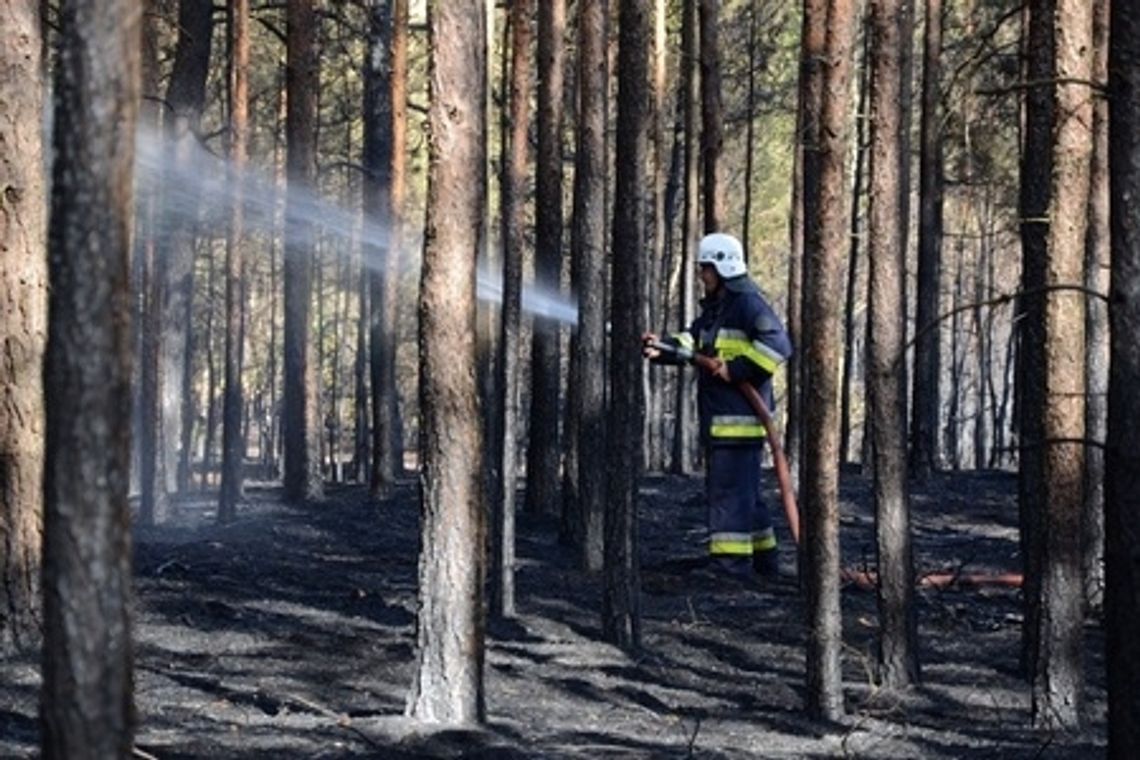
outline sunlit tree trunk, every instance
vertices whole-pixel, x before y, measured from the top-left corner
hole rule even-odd
[[[8,4],[0,19],[0,90],[4,90],[5,119],[0,120],[0,186],[6,189],[0,204],[0,249],[3,253],[0,281],[0,342],[4,349],[0,365],[0,465],[0,578],[0,656],[35,645],[40,637],[40,577],[43,507],[43,403],[42,374],[47,325],[47,264],[43,134],[44,70],[41,58],[41,20],[38,0],[20,0]]]
[[[486,530],[483,499],[482,428],[476,377],[476,265],[483,221],[484,186],[480,179],[485,163],[485,15],[481,0],[451,0],[430,6],[431,81],[429,187],[420,296],[421,530],[416,679],[407,706],[413,719],[452,726],[485,719],[483,677],[485,623],[483,605]]]
[[[55,78],[54,156],[49,237],[51,289],[45,367],[44,574],[43,579],[45,638],[42,659],[41,733],[44,759],[79,760],[131,756],[134,724],[130,602],[130,516],[127,496],[130,460],[130,426],[121,422],[122,410],[130,408],[131,354],[129,273],[133,164],[140,79],[139,6],[134,0],[64,1],[59,6],[61,54]]]
[[[696,316],[696,289],[695,262],[700,231],[700,178],[699,131],[700,101],[698,11],[697,0],[683,0],[681,75],[680,98],[682,102],[684,145],[682,236],[682,251],[680,267],[680,289],[676,322],[679,328],[687,327]],[[683,372],[677,377],[676,419],[673,444],[673,471],[680,474],[691,474],[696,466],[696,450],[698,417],[695,396],[695,378],[693,373]]]
[[[879,578],[878,601],[880,624],[879,665],[881,682],[889,688],[901,688],[919,681],[913,559],[906,474],[906,405],[905,302],[906,245],[903,239],[902,200],[899,154],[908,148],[907,136],[901,132],[901,46],[908,43],[901,38],[903,9],[900,0],[872,0],[870,5],[871,61],[871,124],[868,244],[869,250],[868,419],[872,445]]]
[[[605,639],[629,651],[640,646],[640,591],[638,545],[637,500],[642,461],[643,363],[638,357],[644,301],[644,275],[647,270],[644,243],[644,183],[650,120],[648,82],[651,13],[649,0],[619,0],[619,24],[616,174],[612,235],[611,334],[609,368],[611,389],[606,446],[607,509],[605,516],[605,546],[602,627]]]
[[[1055,39],[1054,92],[1057,114],[1066,114],[1053,128],[1054,151],[1045,284],[1044,323],[1045,394],[1042,412],[1044,537],[1041,586],[1041,610],[1032,705],[1033,720],[1037,726],[1052,729],[1075,729],[1081,724],[1084,705],[1083,645],[1084,601],[1082,537],[1085,395],[1085,295],[1070,288],[1082,286],[1092,139],[1093,95],[1090,86],[1092,46],[1092,11],[1087,0],[1058,0],[1053,21]]]
[[[1114,0],[1111,4],[1109,109],[1111,200],[1111,353],[1108,408],[1108,443],[1106,451],[1105,507],[1106,561],[1105,621],[1108,698],[1108,757],[1124,759],[1140,756],[1140,614],[1140,569],[1135,560],[1140,552],[1140,428],[1140,343],[1135,339],[1140,332],[1140,210],[1135,201],[1140,189],[1140,134],[1135,127],[1140,121],[1140,7],[1133,3]]]
[[[311,192],[316,173],[317,89],[319,85],[318,20],[312,0],[289,0],[287,7],[287,117],[286,121],[287,173],[286,240],[284,266],[284,406],[283,435],[285,447],[284,485],[286,498],[294,502],[318,501],[323,494],[320,466],[320,447],[321,431],[318,404],[317,354],[310,325],[316,236],[312,220],[306,218],[301,193]]]
[[[223,456],[218,518],[220,522],[233,521],[236,511],[236,505],[242,494],[242,468],[245,450],[242,420],[244,397],[242,378],[245,326],[244,271],[243,255],[242,176],[248,157],[248,96],[250,53],[249,28],[249,0],[231,0],[229,7],[230,43],[230,162],[236,185],[226,252],[226,302],[225,383],[223,417]]]
[[[826,18],[805,18],[805,24],[824,24],[827,30],[817,130],[805,143],[805,171],[804,372],[804,439],[812,444],[804,448],[802,485],[808,593],[807,706],[809,713],[821,719],[835,720],[843,713],[842,680],[840,667],[841,621],[839,598],[838,485],[839,441],[839,377],[836,369],[841,357],[843,265],[847,248],[849,187],[844,178],[852,114],[850,96],[856,16],[854,0],[828,0]],[[819,151],[812,163],[806,160],[808,150]]]
[[[538,4],[538,78],[537,99],[538,103],[535,199],[535,284],[549,293],[559,292],[563,259],[562,246],[562,122],[563,108],[565,0],[544,0]],[[531,362],[530,422],[528,427],[526,511],[536,513],[555,513],[562,507],[559,495],[560,473],[560,333],[558,321],[537,315],[533,323]]]

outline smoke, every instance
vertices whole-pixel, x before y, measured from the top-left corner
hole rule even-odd
[[[173,142],[145,127],[139,131],[136,149],[136,198],[140,204],[147,199],[161,199],[155,210],[153,232],[160,240],[185,229],[225,230],[232,210],[240,205],[246,230],[272,235],[282,229],[287,241],[300,234],[299,226],[315,228],[350,245],[359,240],[365,268],[380,273],[389,265],[381,250],[390,240],[387,230],[354,210],[349,210],[307,189],[291,188],[290,226],[281,224],[285,214],[285,195],[276,181],[254,168],[240,169],[209,151],[192,138]],[[523,286],[522,303],[523,311],[576,326],[579,314],[575,304],[562,296],[531,286]],[[501,272],[478,271],[476,297],[485,302],[502,304]],[[419,246],[393,258],[401,263],[401,274],[420,267]]]

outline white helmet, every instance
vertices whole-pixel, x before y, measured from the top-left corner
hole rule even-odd
[[[711,264],[723,279],[730,279],[748,273],[742,245],[736,237],[723,233],[712,233],[703,237],[699,243],[698,264]]]

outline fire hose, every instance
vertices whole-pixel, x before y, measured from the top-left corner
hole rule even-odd
[[[772,414],[757,390],[752,384],[746,381],[741,381],[733,384],[744,397],[763,426],[772,456],[775,473],[785,516],[794,541],[798,546],[800,542],[799,515],[790,470]],[[722,363],[716,358],[697,353],[687,348],[658,340],[648,340],[646,346],[672,356],[678,360],[692,364],[715,375]]]

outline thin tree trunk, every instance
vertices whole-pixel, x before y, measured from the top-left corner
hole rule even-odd
[[[1098,96],[1094,102],[1093,141],[1085,267],[1085,286],[1092,291],[1106,293],[1109,289],[1109,272],[1111,263],[1109,171],[1108,99]],[[1083,547],[1086,603],[1094,610],[1103,606],[1104,586],[1104,449],[1089,445],[1085,450],[1086,462],[1084,492]],[[1110,340],[1107,305],[1098,299],[1088,298],[1086,302],[1086,384],[1087,396],[1085,434],[1089,441],[1105,441],[1107,436],[1107,400]],[[1108,54],[1109,0],[1094,4],[1093,81],[1108,85]]]
[[[572,341],[572,390],[569,410],[577,425],[577,462],[578,542],[582,567],[591,573],[602,570],[604,562],[604,517],[606,509],[606,487],[604,478],[606,449],[600,442],[606,440],[606,263],[606,143],[608,62],[607,43],[609,0],[583,0],[579,7],[578,96],[578,127],[575,160],[573,222],[571,239],[573,286],[578,295],[579,323]]]
[[[678,324],[683,327],[691,324],[696,314],[696,299],[695,260],[698,243],[700,211],[699,101],[700,97],[698,15],[697,0],[683,0],[682,43],[683,52],[681,58],[682,82],[680,97],[683,104],[684,136],[684,200],[682,226],[681,286],[678,301]],[[692,373],[682,372],[677,379],[676,418],[673,446],[674,471],[679,474],[689,474],[696,468],[697,412],[695,397],[695,378]]]
[[[376,241],[375,247],[366,249],[370,294],[370,366],[372,389],[372,459],[371,488],[374,495],[382,495],[390,489],[403,469],[402,438],[398,409],[396,362],[399,281],[405,190],[407,43],[408,0],[376,0],[371,7],[369,53],[365,74],[365,109],[364,162],[366,169],[363,196],[366,211],[386,240]]]
[[[318,20],[312,0],[289,0],[287,7],[288,30],[287,37],[287,176],[286,241],[284,259],[285,320],[284,331],[284,405],[283,436],[285,447],[284,485],[286,498],[294,502],[317,501],[324,495],[320,469],[320,447],[321,431],[319,421],[317,364],[319,357],[314,345],[310,327],[316,235],[311,221],[305,218],[301,193],[310,191],[315,175],[318,71],[319,63],[317,33]]]
[[[223,457],[218,519],[224,523],[232,521],[236,515],[236,505],[242,494],[242,471],[245,449],[241,418],[244,401],[242,378],[245,327],[244,274],[245,267],[242,255],[243,222],[242,211],[243,193],[241,183],[248,152],[248,94],[250,51],[249,28],[249,0],[231,0],[229,8],[231,44],[230,57],[231,99],[230,112],[231,128],[230,163],[237,184],[226,251],[226,299],[225,380],[223,419]]]
[[[36,646],[41,634],[40,582],[43,517],[43,364],[47,329],[48,269],[46,245],[46,190],[43,173],[44,146],[42,124],[45,70],[41,55],[41,20],[38,0],[22,0],[8,4],[0,20],[0,87],[4,92],[5,117],[0,123],[0,145],[5,146],[0,168],[0,184],[5,190],[0,206],[0,250],[5,260],[0,272],[0,343],[4,348],[4,358],[0,362],[0,507],[0,621],[0,656]]]
[[[856,318],[859,276],[860,228],[860,210],[864,189],[864,169],[866,156],[867,100],[870,83],[870,34],[865,31],[861,59],[859,63],[858,103],[855,117],[856,125],[854,144],[855,156],[849,219],[850,232],[845,283],[843,349],[840,413],[840,465],[850,462],[850,441],[853,424],[851,403],[856,373]]]
[[[720,77],[720,55],[718,39],[720,0],[699,0],[700,39],[699,44],[701,108],[702,119],[701,142],[701,163],[703,179],[704,207],[704,232],[713,232],[722,230],[726,220],[725,209],[725,199],[720,160],[723,150],[723,112]]]
[[[1053,23],[1055,0],[1030,0],[1025,12],[1027,16],[1024,43],[1027,49],[1025,79],[1036,84],[1025,91],[1024,110],[1025,131],[1021,159],[1020,205],[1022,256],[1021,296],[1018,317],[1017,371],[1015,407],[1018,449],[1020,546],[1024,570],[1023,600],[1026,610],[1023,618],[1022,665],[1028,678],[1032,680],[1036,665],[1041,569],[1039,564],[1044,540],[1041,514],[1043,473],[1041,414],[1044,402],[1044,288],[1048,227],[1047,220],[1053,159],[1052,134],[1054,115],[1053,91],[1049,84],[1053,75],[1054,46]]]
[[[530,56],[534,0],[512,0],[509,25],[511,30],[510,126],[508,159],[504,165],[502,222],[503,256],[503,298],[500,329],[501,359],[496,367],[499,375],[495,384],[500,396],[497,406],[502,416],[497,427],[502,432],[501,441],[490,441],[491,445],[500,447],[500,489],[494,504],[493,581],[491,585],[491,610],[496,617],[512,617],[515,613],[514,573],[515,557],[515,522],[517,478],[521,328],[521,296],[525,233],[526,180],[529,161],[529,110],[531,90]]]
[[[132,0],[64,1],[59,8],[61,54],[55,76],[54,156],[49,237],[51,286],[45,364],[44,575],[43,579],[45,636],[42,660],[41,730],[43,758],[77,760],[131,756],[134,726],[130,599],[130,515],[128,501],[131,426],[121,424],[121,412],[130,407],[131,352],[129,279],[133,164],[140,78],[138,4]]]
[[[643,313],[645,264],[643,191],[646,164],[649,111],[647,84],[650,37],[649,0],[619,0],[618,108],[615,199],[612,233],[613,242],[610,358],[609,367],[611,392],[606,447],[607,496],[602,627],[606,640],[630,651],[640,647],[640,624],[637,498],[642,463],[641,446],[643,403],[643,362],[637,359],[641,330],[638,320]]]
[[[429,188],[419,316],[422,501],[416,672],[407,708],[410,716],[421,721],[451,726],[479,722],[485,718],[483,678],[485,624],[483,606],[485,531],[481,422],[476,376],[476,263],[483,219],[483,183],[477,180],[485,165],[485,117],[484,98],[486,55],[482,0],[452,0],[430,6],[431,80]]]
[[[878,658],[880,681],[888,688],[902,688],[917,682],[920,677],[917,643],[917,619],[914,595],[914,571],[906,474],[906,421],[905,302],[906,246],[902,238],[900,153],[907,149],[908,139],[901,131],[901,55],[902,3],[898,0],[872,0],[870,7],[871,61],[871,126],[868,243],[869,266],[868,397],[867,433],[872,439],[879,581],[878,592],[880,635]]]
[[[922,90],[923,105],[921,127],[919,239],[916,303],[916,331],[914,359],[913,402],[911,413],[909,468],[912,475],[924,478],[937,469],[940,395],[940,365],[939,290],[941,267],[943,182],[941,120],[942,0],[927,0],[926,6]]]
[[[535,284],[550,294],[559,292],[562,266],[562,138],[565,0],[544,0],[538,4],[538,113],[537,128],[535,238]],[[524,508],[531,513],[553,513],[562,507],[558,492],[561,448],[559,443],[560,399],[560,324],[552,318],[536,316],[533,322],[530,419],[528,430],[526,494]]]
[[[844,178],[851,120],[850,89],[856,20],[854,0],[829,0],[826,18],[805,18],[805,24],[825,23],[827,68],[823,72],[817,132],[808,135],[817,142],[805,145],[805,297],[803,319],[804,335],[805,407],[804,438],[813,442],[804,450],[802,483],[808,591],[807,707],[810,715],[832,721],[843,714],[842,684],[840,666],[841,622],[839,597],[838,484],[839,430],[838,406],[840,389],[835,368],[842,355],[840,346],[844,255],[847,249],[848,186]],[[807,160],[808,150],[819,151],[810,164]]]

